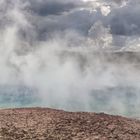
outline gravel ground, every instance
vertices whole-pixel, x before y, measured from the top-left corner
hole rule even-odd
[[[94,113],[76,112],[66,112],[64,111],[45,108],[23,108],[21,109],[14,109],[0,110],[0,140],[140,140],[140,121],[132,119],[130,119],[118,116],[107,115],[103,113],[98,114]]]

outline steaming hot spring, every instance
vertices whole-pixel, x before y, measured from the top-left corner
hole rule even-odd
[[[10,82],[10,84],[4,84],[0,86],[0,103],[1,107],[5,108],[18,107],[48,107],[58,109],[62,109],[68,111],[84,111],[99,112],[103,112],[111,114],[118,114],[128,116],[135,117],[139,116],[139,90],[139,79],[140,81],[139,72],[140,67],[139,64],[139,59],[140,61],[139,53],[133,52],[98,52],[72,51],[58,51],[51,55],[57,59],[52,60],[48,60],[46,64],[41,62],[35,71],[31,71],[30,73],[22,73],[25,74],[25,80],[29,80],[25,83],[17,84]],[[34,67],[26,64],[25,70]],[[45,68],[46,69],[42,69],[41,66]]]

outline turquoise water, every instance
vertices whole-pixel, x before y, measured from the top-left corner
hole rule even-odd
[[[99,112],[103,112],[113,114],[129,116],[139,116],[139,105],[137,97],[134,93],[135,90],[131,88],[122,88],[118,88],[106,89],[105,91],[99,90],[92,91],[91,93],[88,93],[88,97],[87,100],[83,100],[83,99],[79,97],[80,98],[69,97],[66,101],[65,99],[60,101],[55,99],[53,100],[52,98],[51,102],[46,99],[43,100],[39,95],[37,91],[31,88],[24,86],[1,86],[0,89],[0,107],[3,108],[10,108],[31,107],[49,107],[59,109],[63,109],[69,111],[86,111]]]
[[[16,108],[14,107],[18,108],[23,107],[38,106],[39,105],[38,103],[38,99],[36,93],[33,89],[23,86],[0,86],[0,107],[3,108]]]

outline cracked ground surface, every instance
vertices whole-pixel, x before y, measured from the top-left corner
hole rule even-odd
[[[21,109],[14,109],[0,110],[0,140],[140,140],[140,121],[132,119],[128,119],[123,117],[117,116],[107,115],[103,113],[98,114],[94,113],[74,112],[68,112],[57,110],[45,108],[30,108],[26,109],[25,108]]]

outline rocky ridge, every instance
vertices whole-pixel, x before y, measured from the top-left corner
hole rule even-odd
[[[66,112],[64,111],[45,108],[24,108],[20,109],[10,109],[0,110],[0,140],[140,140],[140,121],[133,119],[129,119],[124,117],[118,116],[109,115],[102,113],[98,114],[94,113],[78,112]]]

